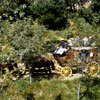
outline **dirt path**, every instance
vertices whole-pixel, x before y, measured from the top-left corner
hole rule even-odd
[[[74,74],[70,77],[66,77],[62,79],[66,80],[71,80],[78,79],[82,77],[82,74],[76,73],[78,74]]]

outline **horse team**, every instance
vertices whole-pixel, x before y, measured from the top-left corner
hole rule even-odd
[[[42,70],[46,72],[47,73],[51,74],[51,71],[55,69],[54,64],[52,60],[44,57],[34,57],[30,59],[34,61],[30,63],[32,64],[28,64],[28,62],[27,62],[23,59],[22,58],[22,63],[25,65],[21,67],[25,67],[25,68],[24,72],[25,70],[24,74],[27,72],[25,71],[29,71],[29,73],[31,68],[31,72],[33,75],[35,71],[36,73],[37,69],[38,71]],[[0,64],[0,70],[2,74],[5,74],[6,73],[6,69],[10,70],[8,71],[10,72],[14,70],[14,68],[21,69],[17,66],[19,65],[13,60],[10,60],[9,62],[2,64]]]

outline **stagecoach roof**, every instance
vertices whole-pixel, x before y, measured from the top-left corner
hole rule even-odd
[[[71,47],[72,49],[77,50],[90,50],[94,48],[98,48],[96,47]]]

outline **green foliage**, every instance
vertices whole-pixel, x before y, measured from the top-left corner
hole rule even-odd
[[[21,1],[23,0],[5,0],[7,1],[2,0],[1,2],[0,0],[0,17],[2,17],[2,20],[6,20],[7,19],[11,21],[16,21],[18,19],[23,19],[26,15],[27,17],[27,12],[28,8],[27,10],[28,1],[26,0]]]
[[[84,36],[93,34],[94,30],[93,32],[93,27],[82,18],[78,18],[76,21],[77,33],[78,34],[82,37],[84,37]]]
[[[94,36],[95,36],[94,39],[98,48],[98,52],[100,48],[100,28],[98,26],[96,29],[95,27]]]
[[[18,89],[21,93],[24,89],[26,89],[28,85],[30,85],[28,81],[24,80],[21,79],[21,80],[16,81],[16,82],[18,85]]]
[[[12,47],[11,46],[7,38],[7,36],[2,35],[2,31],[1,30],[0,39],[0,63],[4,63],[9,61],[10,59],[14,59],[15,55],[16,56],[14,48]]]
[[[42,53],[43,53],[44,50],[42,46],[43,44],[43,37],[46,32],[46,29],[42,26],[38,25],[38,24],[33,22],[31,18],[27,18],[23,20],[19,20],[11,24],[7,21],[5,25],[2,29],[1,35],[4,35],[10,44],[12,48],[13,47],[14,48],[16,55],[20,55],[21,56],[25,55],[27,56],[34,55],[38,55]]]
[[[89,35],[93,35],[94,34],[94,30],[93,26],[86,22],[87,21],[83,18],[72,18],[74,19],[70,19],[70,27],[66,29],[66,36],[69,37],[67,36],[75,37],[76,35],[80,35],[79,36],[81,39],[86,36]]]
[[[16,56],[14,48],[9,46],[10,45],[4,45],[5,48],[1,50],[0,51],[0,63],[5,63],[11,60],[12,58],[13,60]],[[2,46],[1,44],[0,46]]]
[[[91,5],[87,8],[85,8],[79,9],[79,16],[80,16],[86,19],[86,21],[95,26],[95,25],[99,25],[100,23],[100,1],[98,0],[92,0]]]
[[[87,76],[85,76],[82,81],[82,85],[80,86],[82,86],[81,93],[80,100],[99,100],[100,96],[99,93],[100,95],[100,87],[99,89],[100,85],[99,86],[100,82],[100,79],[95,77]]]
[[[8,18],[8,17],[12,10],[14,10],[17,6],[18,1],[16,0],[5,0],[7,1],[2,0],[1,2],[0,0],[0,16],[1,14],[3,18]]]
[[[0,29],[6,24],[3,21],[0,20]],[[0,30],[1,31],[1,30]]]
[[[93,12],[95,12],[99,13],[100,9],[100,1],[98,0],[92,0],[92,6],[91,4]]]
[[[1,97],[2,99],[4,95],[6,97],[2,100],[7,100],[8,98],[12,99],[25,100],[60,100],[58,99],[63,100],[75,100],[76,98],[76,96],[78,81],[76,80],[71,81],[65,80],[66,81],[62,80],[53,79],[51,80],[44,80],[32,82],[30,85],[29,81],[25,80],[21,79],[23,80],[18,80],[18,81],[11,84],[5,89],[7,90],[3,89]]]
[[[92,11],[91,7],[87,8],[82,8],[77,11],[81,14],[78,16],[85,18],[87,22],[91,23],[92,25],[93,20],[93,16],[92,15],[93,11]]]
[[[75,9],[76,5],[75,7],[76,3],[78,5],[82,5],[87,1],[85,0],[64,0],[64,1],[66,5],[66,9],[73,12],[76,11],[76,7]]]
[[[55,29],[53,30],[58,29],[65,27],[66,25],[67,20],[66,19],[64,16],[65,6],[63,2],[64,1],[61,1],[57,0],[59,1],[51,0],[34,0],[29,7],[33,13],[33,14],[37,16],[38,18],[39,23],[46,25],[46,27],[48,27],[50,29]]]
[[[46,99],[51,100],[73,100],[77,99],[77,92],[78,84],[79,80],[78,79],[72,80],[62,80],[58,79],[44,80],[32,82],[30,85],[29,80],[23,80],[23,79],[13,82],[8,78],[6,77],[0,84],[0,89],[1,93],[0,96],[1,100],[13,99],[24,100],[48,100]],[[80,96],[80,100],[99,100],[100,97],[99,93],[100,95],[100,79],[95,77],[88,76],[84,76],[82,80]],[[1,79],[1,75],[0,77]]]
[[[56,46],[56,45],[60,43],[60,41],[54,40],[52,41],[46,41],[46,43],[42,46],[47,50],[45,51],[52,52],[55,50]]]
[[[93,20],[95,23],[100,25],[100,1],[98,0],[93,0],[92,3],[91,7],[93,11],[93,14],[94,20]]]

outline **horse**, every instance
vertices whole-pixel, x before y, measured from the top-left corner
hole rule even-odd
[[[14,62],[14,60],[10,60],[9,62],[5,63],[0,63],[0,70],[2,73],[3,74],[7,73],[5,72],[6,68],[9,70],[10,73],[13,69],[14,71],[14,67],[18,68],[17,67],[17,63]]]
[[[31,64],[29,64],[27,62],[23,60],[24,61],[24,65],[26,66],[26,70],[28,69],[29,70],[30,67],[32,74],[34,74],[35,71],[37,70],[39,71],[39,70],[43,69],[43,71],[45,71],[45,72],[48,71],[50,75],[51,74],[51,70],[55,70],[55,67],[53,61],[52,60],[45,57],[31,57],[31,59],[29,61],[31,60]],[[29,67],[28,67],[29,66]]]

